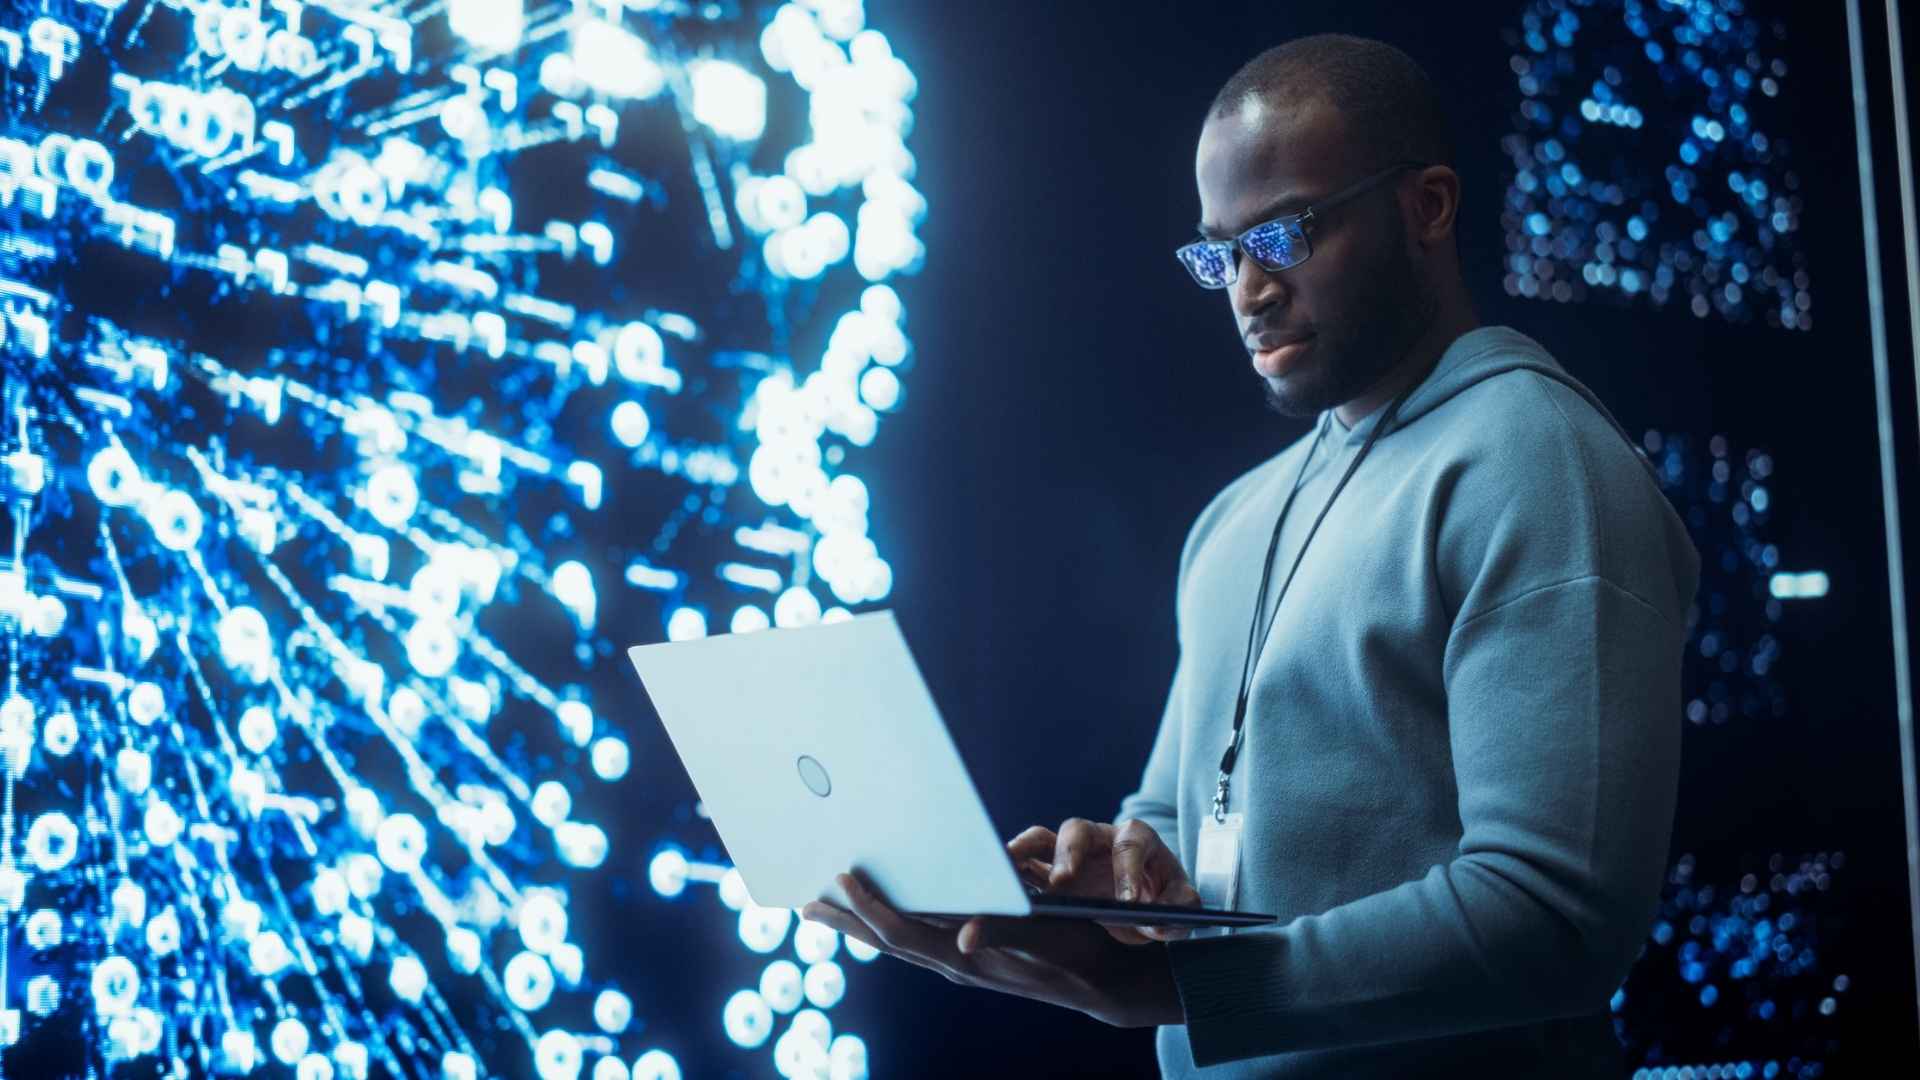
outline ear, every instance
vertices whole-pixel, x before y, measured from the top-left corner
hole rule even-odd
[[[1409,239],[1423,249],[1451,242],[1460,205],[1461,185],[1459,176],[1452,168],[1444,165],[1433,165],[1420,170],[1415,174],[1413,183],[1407,186],[1404,206],[1407,210]]]

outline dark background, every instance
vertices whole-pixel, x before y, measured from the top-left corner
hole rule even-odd
[[[1766,448],[1779,463],[1773,532],[1787,568],[1826,569],[1834,581],[1828,598],[1792,605],[1780,625],[1788,715],[1689,735],[1675,851],[1722,859],[1845,849],[1845,895],[1822,965],[1853,978],[1833,1067],[1881,1054],[1912,1061],[1916,1048],[1884,542],[1842,7],[1795,8],[1787,51],[1815,301],[1812,333],[1741,327],[1676,311],[1512,300],[1501,291],[1499,207],[1508,175],[1497,145],[1517,101],[1500,30],[1516,22],[1520,4],[1410,5],[1344,0],[1340,4],[929,4],[874,14],[921,79],[914,142],[929,203],[927,270],[903,287],[917,356],[901,421],[883,431],[871,472],[876,538],[896,566],[895,608],[996,822],[1007,832],[1076,815],[1107,819],[1138,778],[1174,664],[1173,591],[1178,551],[1194,515],[1225,482],[1281,448],[1303,429],[1264,410],[1223,296],[1194,289],[1169,254],[1196,218],[1191,151],[1205,107],[1227,75],[1261,49],[1300,34],[1333,30],[1377,36],[1405,48],[1430,71],[1454,110],[1467,198],[1460,224],[1461,252],[1485,322],[1510,324],[1542,341],[1636,433],[1652,428]],[[1056,1009],[952,986],[938,977],[887,960],[850,971],[850,995],[834,1019],[867,1037],[875,1076],[1152,1074],[1152,1033],[1116,1030]],[[1869,14],[1869,45],[1884,59],[1884,21]],[[1889,233],[1883,259],[1899,262],[1897,234]]]

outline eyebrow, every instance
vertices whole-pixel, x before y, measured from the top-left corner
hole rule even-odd
[[[1298,194],[1290,192],[1272,200],[1253,216],[1253,221],[1247,228],[1263,223],[1288,213],[1299,212],[1307,208],[1304,200]],[[1229,233],[1218,227],[1209,225],[1203,221],[1196,225],[1196,231],[1202,237],[1208,239],[1226,239],[1239,233]]]

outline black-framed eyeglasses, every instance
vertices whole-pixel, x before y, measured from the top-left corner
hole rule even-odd
[[[1229,240],[1201,239],[1179,247],[1174,254],[1198,284],[1207,289],[1225,289],[1237,281],[1238,260],[1235,252],[1243,252],[1270,273],[1299,265],[1313,253],[1308,230],[1318,215],[1368,192],[1390,178],[1408,169],[1425,167],[1425,162],[1403,161],[1371,175],[1298,211],[1258,224]]]

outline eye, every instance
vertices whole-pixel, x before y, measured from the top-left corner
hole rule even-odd
[[[1289,218],[1267,223],[1252,230],[1242,240],[1242,244],[1251,256],[1265,265],[1276,267],[1285,267],[1298,262],[1304,253],[1304,237],[1296,219]]]

